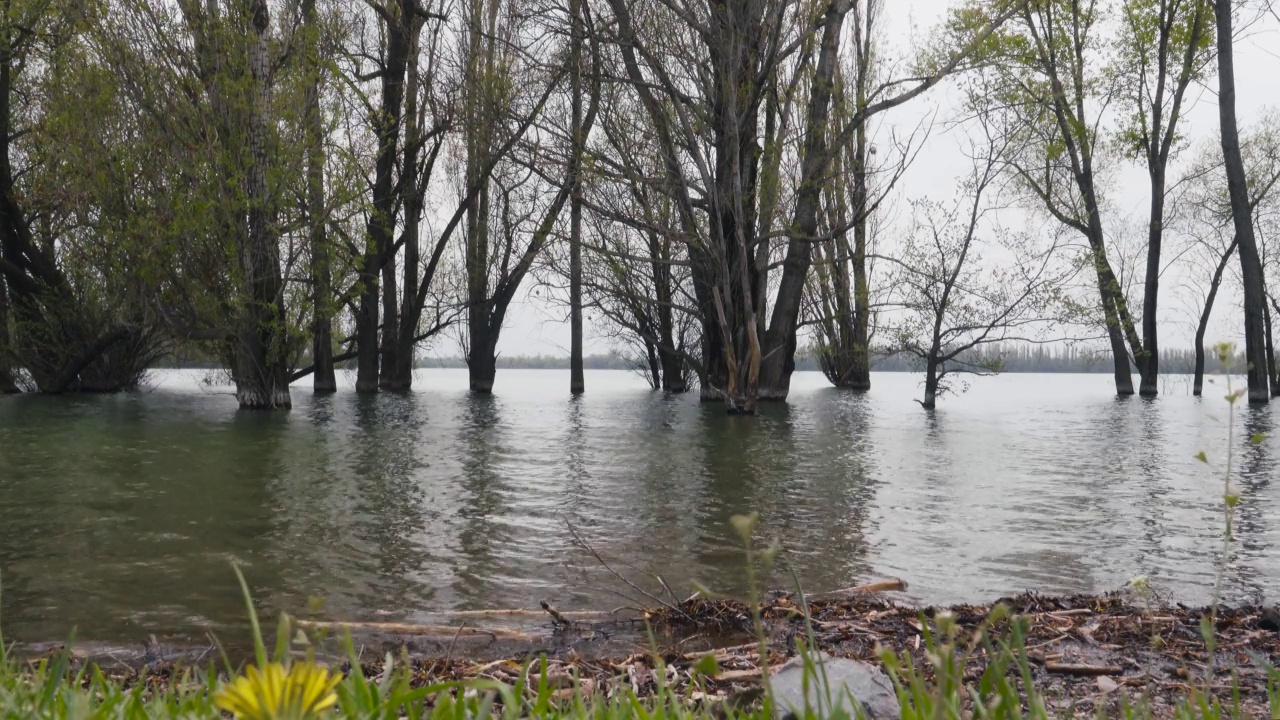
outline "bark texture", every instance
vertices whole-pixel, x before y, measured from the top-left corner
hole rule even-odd
[[[246,409],[287,409],[291,407],[287,361],[283,348],[285,324],[278,238],[275,233],[267,180],[269,157],[267,146],[267,115],[271,101],[270,28],[267,0],[248,0],[247,9],[253,34],[249,43],[250,89],[245,118],[248,128],[248,167],[245,176],[245,194],[248,204],[247,235],[237,249],[244,284],[235,371],[236,393],[240,406]]]
[[[1267,404],[1270,399],[1268,364],[1266,351],[1265,286],[1255,233],[1246,174],[1240,148],[1236,108],[1233,45],[1233,3],[1229,0],[1214,0],[1217,26],[1219,105],[1221,140],[1234,228],[1240,257],[1244,296],[1245,355],[1247,364],[1248,399],[1251,404]]]

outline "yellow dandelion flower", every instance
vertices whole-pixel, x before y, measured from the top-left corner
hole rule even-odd
[[[341,679],[341,674],[332,673],[311,663],[299,663],[287,668],[280,663],[270,663],[261,669],[255,666],[248,667],[244,675],[221,687],[214,695],[214,702],[220,709],[233,713],[236,718],[244,720],[311,720],[336,704],[338,699],[334,690]]]

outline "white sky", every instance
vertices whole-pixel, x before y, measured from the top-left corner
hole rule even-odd
[[[1237,41],[1235,52],[1238,115],[1242,129],[1252,125],[1265,109],[1280,106],[1280,23],[1268,15]],[[569,328],[564,308],[528,298],[526,293],[533,284],[527,281],[521,298],[513,303],[498,346],[501,355],[568,355]],[[926,147],[901,183],[900,199],[928,196],[941,200],[951,198],[955,180],[966,171],[966,161],[959,151],[958,137],[935,130]],[[913,24],[917,32],[925,33],[940,20],[950,0],[889,0],[886,34],[893,39],[893,50],[904,53],[910,45]],[[1192,311],[1178,287],[1184,278],[1171,273],[1162,278],[1161,294],[1162,348],[1190,347],[1195,326]],[[1192,149],[1183,154],[1185,159],[1193,157],[1195,145],[1217,133],[1216,77],[1209,77],[1206,87],[1191,94],[1193,104],[1184,119],[1183,132],[1192,140]],[[1148,186],[1144,168],[1134,164],[1124,169],[1106,193],[1120,211],[1145,221]],[[946,118],[949,104],[945,85],[891,115],[887,122],[914,126],[914,119],[931,110],[940,110],[939,119]],[[1209,332],[1209,342],[1237,335],[1238,295],[1225,287],[1215,308],[1215,321]],[[586,354],[607,352],[612,345],[596,336],[591,323],[587,322]],[[450,355],[457,351],[451,342],[445,341],[427,351],[428,355]],[[1118,231],[1120,214],[1109,223],[1108,233]],[[1170,182],[1177,178],[1181,168],[1175,166],[1170,173]]]

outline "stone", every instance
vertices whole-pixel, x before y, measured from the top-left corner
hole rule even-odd
[[[861,706],[865,718],[872,720],[900,720],[901,710],[892,682],[879,667],[860,661],[832,657],[824,653],[810,656],[812,662],[821,664],[821,673],[816,667],[808,682],[808,706],[816,718],[825,719],[837,716],[853,719],[857,717],[851,700]],[[805,663],[803,657],[797,656],[786,663],[771,677],[770,684],[774,697],[774,719],[805,718]],[[826,682],[824,687],[823,672]]]

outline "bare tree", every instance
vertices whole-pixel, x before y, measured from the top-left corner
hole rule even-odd
[[[902,318],[895,329],[893,350],[917,356],[925,369],[923,408],[934,409],[938,396],[948,391],[946,376],[956,372],[990,373],[998,371],[999,365],[978,352],[983,346],[1030,338],[1031,331],[1051,320],[1051,302],[1072,273],[1056,268],[1056,246],[1038,247],[1038,238],[1032,233],[1010,233],[997,224],[995,216],[1004,208],[993,198],[1007,138],[988,135],[974,147],[973,171],[960,185],[957,199],[951,205],[923,199],[912,203],[913,226],[899,252],[885,258],[895,266],[895,282],[902,308]],[[982,257],[983,250],[992,250],[1003,256],[995,261]]]

